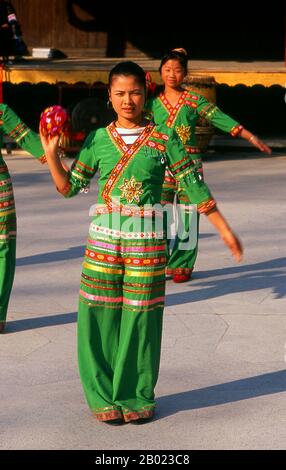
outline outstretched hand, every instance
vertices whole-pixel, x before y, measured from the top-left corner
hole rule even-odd
[[[269,155],[273,154],[272,153],[272,150],[256,136],[252,136],[249,140],[250,142],[262,152],[266,153]]]
[[[242,260],[243,250],[242,244],[236,235],[230,230],[225,232],[221,235],[221,236],[224,242],[228,247],[232,253],[233,257],[235,258],[238,263]]]

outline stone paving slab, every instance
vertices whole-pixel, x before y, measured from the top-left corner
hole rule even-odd
[[[6,158],[13,177],[19,224],[17,272],[10,307],[7,331],[0,339],[1,374],[0,393],[0,449],[158,449],[284,449],[286,436],[286,374],[285,370],[286,316],[286,253],[285,182],[286,156],[264,157],[260,155],[229,153],[222,158],[208,159],[205,163],[205,176],[223,212],[244,243],[246,256],[241,264],[236,264],[206,218],[202,218],[199,256],[193,281],[180,285],[168,281],[160,375],[156,389],[157,403],[157,419],[143,426],[126,425],[115,429],[95,421],[85,402],[78,374],[76,351],[76,313],[81,261],[89,223],[88,208],[96,199],[96,181],[89,193],[67,201],[56,192],[46,169],[24,153],[14,153]]]

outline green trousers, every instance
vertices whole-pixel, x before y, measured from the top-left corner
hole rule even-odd
[[[192,211],[181,212],[178,207],[177,216],[178,214],[178,225],[179,229],[176,234],[175,240],[172,249],[170,247],[170,238],[167,239],[167,255],[168,259],[167,264],[167,271],[169,274],[174,273],[192,273],[198,254],[199,219],[199,213],[194,214]],[[176,195],[177,196],[177,205],[187,205],[189,202],[186,196],[185,192],[182,188],[178,190],[178,183],[167,168],[164,180],[162,192],[161,205],[174,204]],[[192,238],[191,243],[191,249],[189,246],[188,239]],[[195,224],[192,223],[192,217],[195,217]]]
[[[105,421],[121,417],[127,422],[141,418],[152,416],[155,406],[154,390],[159,372],[165,288],[165,269],[166,263],[165,250],[166,242],[161,233],[132,230],[128,231],[118,230],[115,239],[113,230],[93,222],[90,229],[82,271],[78,315],[78,352],[79,370],[84,391],[88,404],[98,420]]]
[[[0,159],[0,321],[4,321],[6,320],[9,301],[14,279],[16,259],[16,216],[12,184],[10,176],[6,165],[2,159]]]

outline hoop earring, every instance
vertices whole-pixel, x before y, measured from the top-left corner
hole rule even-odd
[[[145,119],[149,121],[153,121],[154,116],[153,115],[152,111],[144,109],[143,110],[142,115],[144,120]]]
[[[112,103],[108,98],[107,105],[107,109],[113,109]]]

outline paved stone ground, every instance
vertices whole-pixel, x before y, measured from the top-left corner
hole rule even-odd
[[[88,208],[96,199],[96,184],[89,193],[67,201],[56,193],[47,170],[25,154],[15,153],[6,159],[13,177],[17,206],[19,227],[17,272],[11,301],[7,331],[0,339],[1,374],[0,397],[0,449],[241,449],[285,449],[286,435],[286,374],[285,369],[286,317],[286,245],[285,188],[286,155],[266,156],[235,152],[208,158],[205,164],[206,178],[230,223],[243,241],[245,249],[244,261],[237,265],[205,217],[202,221],[199,256],[193,281],[178,286],[168,281],[160,375],[156,391],[158,407],[156,420],[143,426],[126,425],[117,429],[96,422],[86,405],[78,375],[76,353],[76,322],[77,296],[83,251],[89,222]]]

